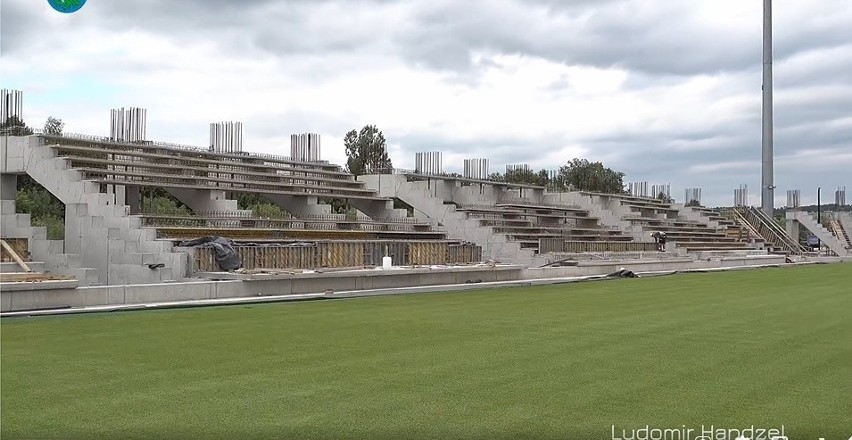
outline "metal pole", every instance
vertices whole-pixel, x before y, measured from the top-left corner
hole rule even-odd
[[[821,226],[821,187],[818,187],[817,202],[817,219],[818,227]],[[818,240],[818,249],[821,249],[821,241],[817,236]]]
[[[762,141],[762,208],[770,217],[774,216],[774,196],[773,145],[773,77],[772,68],[773,60],[772,37],[772,0],[764,0],[763,29],[763,99],[762,108],[763,112]]]

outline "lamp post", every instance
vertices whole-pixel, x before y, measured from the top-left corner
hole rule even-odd
[[[773,142],[773,68],[772,27],[772,0],[764,0],[763,19],[763,54],[762,129],[762,208],[767,215],[774,218],[774,197]]]
[[[817,200],[817,219],[818,227],[821,226],[821,187],[818,187]],[[819,249],[821,250],[821,241],[817,236]]]

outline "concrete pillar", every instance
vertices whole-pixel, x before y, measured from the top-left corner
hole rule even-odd
[[[140,186],[126,186],[124,193],[124,201],[122,204],[129,206],[131,214],[137,214],[141,213],[141,195]]]
[[[331,205],[324,204],[320,203],[318,197],[314,196],[306,196],[302,197],[279,195],[264,195],[268,200],[297,217],[308,215],[322,215],[331,214]]]
[[[786,218],[786,232],[795,242],[799,242],[800,238],[800,225],[798,221],[792,218]]]
[[[237,201],[227,199],[224,190],[205,190],[187,189],[169,188],[167,191],[195,212],[216,211],[233,211],[238,210]]]
[[[122,185],[115,185],[114,188],[115,200],[115,204],[119,206],[126,205],[126,186]]]
[[[16,200],[17,190],[17,176],[14,174],[2,174],[0,177],[0,200]]]

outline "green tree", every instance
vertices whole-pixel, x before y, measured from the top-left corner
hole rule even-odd
[[[155,196],[143,198],[142,204],[144,212],[152,214],[171,215],[189,215],[190,211],[189,208],[170,197]]]
[[[0,123],[0,133],[13,136],[25,136],[34,134],[33,130],[26,125],[25,122],[16,116],[9,116],[7,120]]]
[[[520,169],[516,170],[508,170],[503,178],[505,182],[523,184],[542,186],[547,186],[549,179],[547,171],[543,169],[537,172],[527,169]]]
[[[47,118],[44,127],[44,134],[49,135],[61,136],[63,132],[64,123],[60,118],[55,118],[51,116]]]
[[[393,170],[393,165],[388,155],[386,141],[381,131],[374,125],[367,125],[358,132],[352,130],[345,135],[344,142],[347,158],[346,170],[355,176],[367,174],[390,174]]]
[[[659,192],[656,198],[661,201],[665,202],[666,203],[673,203],[674,199],[672,198],[664,192],[660,191],[662,192]]]
[[[487,181],[488,180],[496,182],[505,182],[505,176],[503,175],[499,172],[493,172],[487,177]]]
[[[687,202],[685,206],[690,207],[700,207],[701,205],[701,203],[697,200],[693,199],[688,202]]]
[[[579,190],[618,194],[622,194],[624,190],[623,178],[626,174],[604,167],[601,162],[589,162],[588,160],[575,158],[564,166],[560,167],[557,177],[557,182],[560,188],[565,188],[572,187]]]
[[[16,212],[30,214],[32,226],[47,228],[47,238],[53,240],[60,240],[64,238],[64,220],[65,208],[64,204],[29,176],[25,175],[17,176]]]

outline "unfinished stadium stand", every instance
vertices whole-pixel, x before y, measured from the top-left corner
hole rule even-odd
[[[753,207],[734,207],[721,210],[719,213],[727,219],[735,222],[743,228],[749,231],[750,235],[759,237],[764,241],[769,252],[787,254],[801,254],[805,251],[805,247],[789,235],[784,228],[772,219],[761,209]],[[715,212],[704,210],[709,215],[715,215]]]
[[[598,205],[578,206],[572,203],[545,199],[550,195],[543,186],[502,182],[443,175],[429,175],[411,172],[401,172],[391,176],[359,176],[361,180],[384,196],[398,199],[412,207],[416,215],[435,220],[446,230],[450,238],[468,240],[480,246],[485,257],[498,261],[532,266],[548,264],[559,258],[558,254],[646,252],[655,248],[649,236],[637,241],[633,236],[624,234],[620,224],[605,224],[597,217]]]
[[[533,249],[536,253],[559,252],[567,252],[573,249],[580,251],[589,250],[595,247],[580,244],[593,242],[600,244],[615,242],[633,242],[632,237],[624,235],[619,230],[601,226],[596,217],[591,216],[589,212],[577,207],[533,204],[520,199],[509,203],[501,202],[491,206],[458,206],[458,211],[465,213],[471,218],[478,219],[481,225],[492,228],[494,234],[504,234],[509,241],[519,242],[522,249]]]
[[[59,156],[68,159],[71,168],[81,171],[84,179],[111,185],[135,185],[164,188],[180,196],[176,189],[212,189],[235,193],[261,194],[293,214],[280,218],[256,218],[249,212],[236,210],[204,211],[186,216],[141,214],[143,225],[157,229],[157,238],[179,240],[205,236],[219,236],[238,241],[285,243],[309,240],[445,240],[446,234],[434,230],[430,222],[407,217],[405,210],[394,210],[390,199],[381,197],[335,165],[319,162],[299,162],[271,155],[217,153],[204,151],[158,147],[154,145],[79,140],[63,138],[62,142],[52,146]],[[332,197],[346,199],[356,207],[373,216],[332,214],[329,206],[310,201],[305,197]]]
[[[66,239],[35,250],[53,272],[77,276],[81,285],[150,283],[184,279],[192,273],[194,251],[177,246],[182,240],[210,235],[265,245],[266,256],[274,244],[282,246],[281,254],[290,255],[293,247],[298,245],[303,269],[312,264],[376,264],[387,251],[399,257],[394,264],[444,264],[450,262],[477,262],[481,257],[474,245],[458,240],[449,240],[428,221],[406,217],[407,211],[393,207],[393,200],[379,196],[340,167],[326,162],[302,162],[275,155],[239,153],[217,153],[205,149],[150,142],[121,142],[99,137],[66,134],[61,136],[10,137],[4,144],[10,159],[4,163],[4,174],[28,174],[66,205]],[[140,203],[142,188],[162,188],[187,206],[193,214],[186,216],[143,215]],[[248,211],[240,211],[232,194],[259,194],[290,214],[285,218],[269,219],[253,217]],[[353,217],[334,214],[323,199],[343,199],[359,213]],[[347,251],[361,256],[354,258],[320,258],[322,253],[340,255]],[[261,261],[288,262],[283,258]]]
[[[594,193],[586,193],[606,209],[618,214],[623,221],[629,222],[632,226],[639,227],[642,233],[664,232],[670,245],[684,249],[688,252],[701,251],[752,250],[762,239],[752,236],[748,231],[716,212],[708,209],[680,208],[661,200],[636,196]],[[689,210],[694,210],[701,218],[687,215]]]

